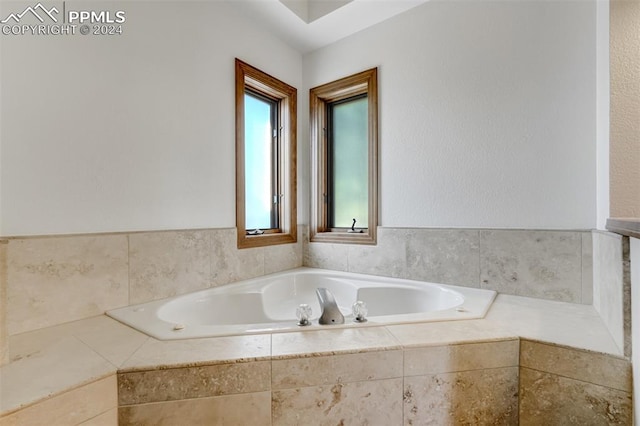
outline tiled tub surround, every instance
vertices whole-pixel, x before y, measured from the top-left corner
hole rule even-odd
[[[237,251],[234,229],[49,237],[12,238],[3,240],[7,264],[7,324],[0,324],[10,336],[9,361],[0,370],[0,424],[50,424],[53,418],[64,424],[117,424],[116,374],[241,363],[276,362],[280,360],[366,353],[401,351],[405,364],[408,351],[423,347],[443,347],[518,339],[541,341],[576,348],[593,366],[599,356],[618,361],[621,353],[605,323],[592,305],[592,233],[577,231],[544,231],[401,229],[380,228],[378,247],[339,245],[299,244]],[[103,316],[68,322],[97,315],[108,309],[155,297],[159,298],[294,267],[304,265],[496,289],[508,293],[541,297],[545,292],[569,303],[500,295],[485,320],[383,327],[396,342],[383,347],[367,331],[355,337],[350,330],[297,333],[257,336],[159,342]],[[581,409],[580,419],[603,419],[629,419],[630,411],[625,403],[630,393],[617,384],[598,381],[586,371],[574,376],[546,367],[533,367],[519,360],[520,423],[541,424],[529,411],[553,418]],[[341,385],[297,384],[292,388],[272,383],[269,390],[208,396],[171,401],[178,407],[199,401],[211,412],[208,401],[215,406],[230,407],[239,399],[243,415],[247,407],[261,407],[258,415],[272,415],[274,396],[296,389],[307,395],[330,395],[329,406],[335,395],[367,395],[370,384],[380,383],[385,392],[396,392],[398,377],[354,379]],[[483,372],[514,367],[476,368],[474,382],[494,381],[509,388],[511,373],[489,378]],[[440,390],[467,383],[455,368],[433,386]],[[546,400],[546,388],[577,395],[586,405],[563,399]],[[166,401],[131,404],[126,406],[163,408]],[[417,383],[411,395],[424,394],[431,385]],[[410,422],[414,413],[402,403],[403,422]],[[413,376],[403,370],[401,394]],[[455,391],[453,400],[439,400],[455,412]],[[499,395],[492,397],[497,407],[510,407],[508,402],[497,404]],[[282,420],[289,414],[279,405]],[[485,408],[479,401],[478,414]],[[253,397],[246,405],[244,397]],[[228,415],[238,415],[233,408]],[[6,338],[0,346],[6,348]]]
[[[628,271],[629,253],[629,242],[627,237],[612,233],[596,231],[592,233],[593,243],[594,306],[609,329],[619,348],[624,350],[625,356],[630,356],[630,324],[631,320],[630,309],[631,304],[630,285],[630,279]],[[625,275],[625,261],[627,270]]]
[[[6,296],[7,276],[7,253],[8,241],[0,239],[0,366],[1,366],[8,362],[9,357],[8,346],[8,335],[6,317],[7,300]]]
[[[139,233],[15,238],[6,239],[8,272],[7,287],[8,308],[6,322],[7,332],[12,335],[102,314],[111,309],[181,294],[301,266],[302,258],[302,243],[241,250],[236,249],[236,229],[211,229],[205,230],[144,232]]]
[[[452,229],[378,228],[378,246],[365,246],[311,243],[304,239],[304,264],[308,266],[397,277],[495,290],[499,293],[593,305],[601,315],[619,347],[626,356],[630,356],[630,279],[628,271],[628,238],[612,233],[597,231],[492,230]]]
[[[493,230],[404,228],[382,228],[378,228],[378,244],[373,246],[309,243],[308,238],[304,239],[304,266],[371,274],[495,290],[500,293],[578,303],[589,304],[593,303],[592,231]]]
[[[8,300],[5,325],[0,319],[0,329],[12,335],[98,315],[110,309],[167,297],[302,266],[308,266],[495,290],[502,293],[588,304],[592,303],[593,272],[591,231],[545,231],[395,228],[379,228],[378,246],[367,246],[308,243],[305,226],[299,226],[299,243],[260,248],[237,250],[235,229],[220,229],[12,238],[2,240],[6,251],[7,267],[6,296]]]
[[[11,363],[0,368],[0,425],[27,424],[85,424],[119,425],[134,424],[257,424],[353,424],[391,425],[412,424],[543,424],[547,425],[586,424],[631,424],[630,363],[618,355],[619,350],[594,307],[499,294],[486,319],[351,329],[329,329],[317,331],[158,342],[103,315],[11,337]]]

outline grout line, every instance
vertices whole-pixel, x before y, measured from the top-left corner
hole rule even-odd
[[[406,379],[407,377],[405,373],[406,350],[402,347],[402,369],[401,373],[402,375],[401,404],[401,408],[402,424],[406,424],[405,413],[405,393],[407,388],[406,383]]]
[[[580,259],[580,300],[582,304],[585,304],[585,299],[584,282],[585,278],[584,267],[584,254],[585,238],[585,234],[581,232]]]
[[[478,281],[479,287],[477,288],[484,289],[482,279],[482,243],[481,230],[477,230],[478,240]]]
[[[131,304],[131,267],[130,244],[130,234],[126,234],[127,244],[127,302],[130,307]]]

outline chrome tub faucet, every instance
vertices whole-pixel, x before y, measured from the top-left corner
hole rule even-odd
[[[317,288],[316,292],[320,305],[321,311],[321,315],[319,319],[319,324],[323,325],[344,324],[344,317],[340,310],[332,293],[327,288]]]

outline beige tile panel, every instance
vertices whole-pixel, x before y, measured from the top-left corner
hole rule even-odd
[[[26,358],[32,354],[45,349],[65,337],[74,336],[98,353],[115,366],[119,366],[135,352],[149,337],[104,315],[99,316],[20,334],[11,337],[11,360],[18,360]]]
[[[483,369],[505,367],[516,367],[520,364],[518,360],[519,348],[519,340],[513,340],[440,346],[435,346],[404,350],[404,376],[415,376]]]
[[[302,244],[299,239],[297,243],[285,244],[270,246],[264,248],[264,273],[269,274],[295,268],[302,266]]]
[[[102,314],[107,310],[128,305],[128,276],[127,235],[95,235],[89,236],[47,237],[10,240],[8,250],[8,313],[8,331],[11,335]]]
[[[591,305],[593,302],[594,264],[593,263],[593,241],[592,232],[582,233],[582,293],[581,302],[582,304]]]
[[[349,246],[345,244],[335,244],[321,243],[303,242],[303,266],[318,268],[329,269],[341,271],[349,271],[349,266],[348,260],[349,256]]]
[[[137,350],[147,341],[150,337],[104,315],[66,325],[72,334],[116,366],[120,366]]]
[[[196,367],[124,373],[118,374],[118,397],[120,406],[146,403],[244,393],[266,391],[270,389],[271,362],[267,361],[223,364]]]
[[[471,287],[479,287],[480,266],[479,261],[479,230],[449,229],[412,229],[407,231],[407,237],[406,261],[407,265],[406,278],[438,283]]]
[[[531,369],[559,375],[578,380],[609,387],[624,391],[631,392],[632,386],[631,364],[628,360],[615,356],[530,341],[522,339],[520,350],[520,365]]]
[[[402,351],[398,350],[377,352],[369,352],[354,354],[297,358],[282,360],[273,360],[272,365],[272,386],[274,390],[291,388],[334,384],[358,381],[394,378],[402,377],[402,366],[403,362]]]
[[[398,325],[394,325],[386,327],[399,341],[403,347],[415,347],[432,345],[437,346],[451,344],[463,343],[473,341],[487,341],[513,339],[518,336],[501,325],[482,320],[463,320],[461,321],[451,321]]]
[[[519,409],[521,426],[557,426],[580,425],[632,425],[632,401],[630,393],[556,375],[520,367],[520,404]]]
[[[348,328],[272,334],[272,355],[275,359],[292,357],[325,355],[343,353],[355,353],[376,350],[400,349],[399,342],[383,327]]]
[[[402,378],[395,379],[377,380],[272,391],[272,425],[316,425],[320,426],[349,425],[398,425],[402,423]]]
[[[7,318],[6,314],[7,306],[7,258],[8,240],[0,239],[0,366],[1,366],[9,362],[9,354],[8,339],[9,337],[7,325]]]
[[[118,408],[113,408],[93,418],[79,424],[79,426],[118,426]]]
[[[598,352],[617,354],[622,354],[600,317],[593,307],[584,305],[499,294],[486,317],[487,322],[508,331],[514,336],[582,348]]]
[[[0,368],[0,414],[14,411],[25,406],[71,389],[103,378],[115,374],[116,368],[73,336],[69,336],[60,339],[45,348],[41,348]]]
[[[480,235],[480,263],[481,287],[502,293],[577,303],[581,303],[582,295],[582,232],[557,231],[481,230]]]
[[[351,272],[362,273],[392,277],[403,277],[406,273],[406,242],[408,231],[399,229],[384,228],[380,227],[377,231],[377,244],[372,246],[370,245],[348,245],[348,270]]]
[[[210,253],[211,271],[210,280],[213,286],[217,286],[226,284],[263,275],[265,274],[265,249],[261,248],[237,249],[236,228],[229,229],[216,229],[211,231],[211,248]]]
[[[130,304],[136,304],[172,296],[210,287],[210,231],[206,230],[196,231],[178,231],[134,233],[129,236],[129,256]]]
[[[146,404],[123,407],[119,408],[119,426],[181,426],[193,425],[222,426],[269,426],[271,422],[271,401],[270,392],[255,393],[183,400],[159,403]]]
[[[480,370],[423,376],[405,377],[404,394],[404,425],[518,425],[518,367],[508,367],[506,368]]]
[[[172,367],[186,367],[219,363],[240,362],[253,361],[270,357],[271,352],[270,335],[251,335],[249,336],[238,336],[183,340],[161,341],[154,339],[148,339],[121,367],[120,372],[160,369]]]
[[[31,426],[70,425],[75,425],[83,422],[109,410],[117,407],[117,396],[116,379],[115,374],[87,385],[76,388],[72,390],[30,406],[5,417],[0,418],[0,426],[10,426],[27,425]]]
[[[603,232],[594,232],[592,236],[593,240],[593,256],[594,260],[593,269],[594,278],[593,297],[593,305],[601,317],[619,348],[623,351],[624,347],[623,279],[623,247],[621,235]]]
[[[623,298],[622,302],[623,318],[623,352],[625,357],[631,357],[632,347],[632,318],[631,309],[632,305],[631,294],[631,275],[630,242],[630,238],[623,238],[622,244],[623,246]]]

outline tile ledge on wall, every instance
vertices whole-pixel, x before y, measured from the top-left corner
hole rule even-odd
[[[640,239],[640,218],[609,218],[607,220],[606,229],[612,232],[626,236]]]
[[[462,231],[466,230],[471,231],[511,231],[554,232],[589,232],[593,230],[592,228],[534,228],[512,227],[474,227],[452,226],[421,226],[417,227],[407,226],[387,226],[379,225],[377,229],[385,229],[389,230],[393,229],[402,230],[410,230],[414,229],[419,230],[449,230]]]
[[[190,232],[218,230],[234,230],[237,228],[230,226],[232,227],[219,227],[197,228],[172,229],[146,230],[118,231],[90,232],[50,234],[17,235],[0,236],[0,241],[4,241],[30,239],[59,238],[74,237],[96,237],[103,236],[126,235],[130,235],[150,233]]]
[[[129,235],[133,234],[156,233],[181,232],[190,232],[216,230],[222,230],[237,229],[233,226],[223,226],[221,227],[176,228],[165,229],[130,230],[114,231],[82,232],[78,232],[46,234],[6,235],[0,235],[0,242],[22,239],[51,238],[90,236]],[[456,230],[460,231],[464,230],[473,231],[529,231],[552,232],[589,232],[593,230],[589,228],[533,228],[511,227],[474,227],[452,226],[421,226],[417,227],[407,226],[390,226],[378,225],[377,229],[400,230]],[[637,220],[640,224],[640,219],[614,219],[618,220],[630,221]],[[298,223],[298,227],[305,227],[309,225],[302,223]]]

